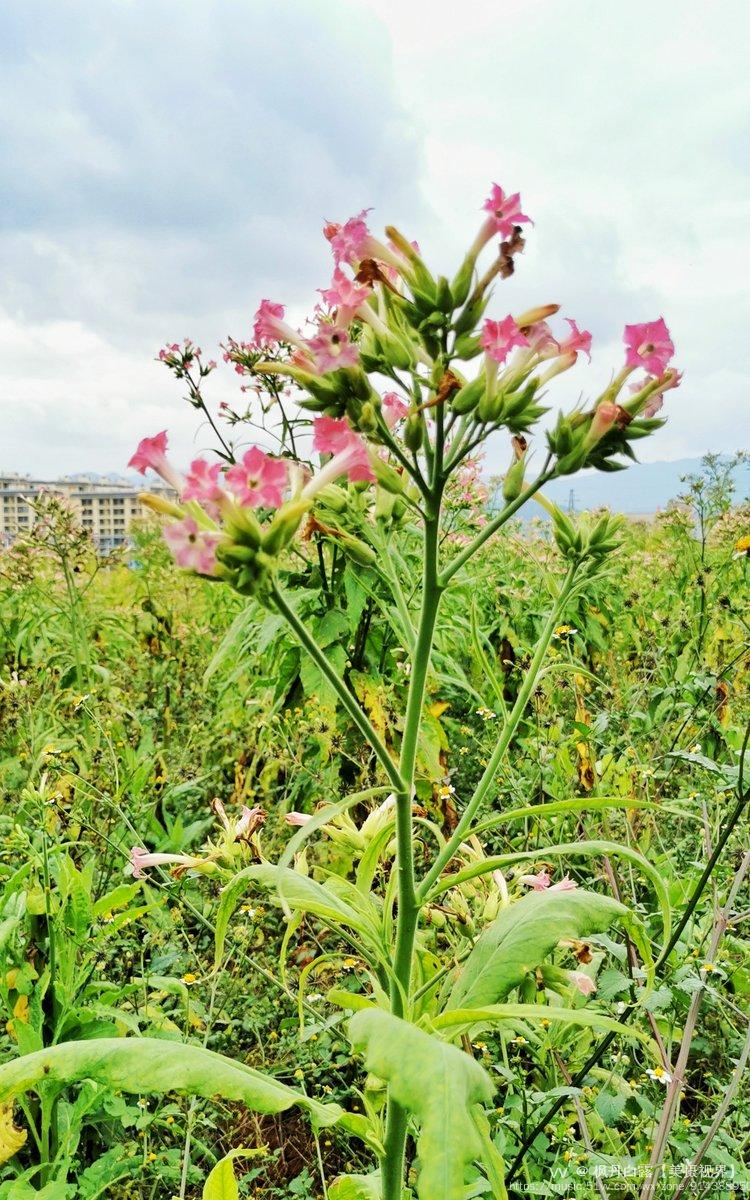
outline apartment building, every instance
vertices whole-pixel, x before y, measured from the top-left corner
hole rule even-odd
[[[36,516],[29,502],[42,491],[50,492],[66,498],[79,516],[82,527],[90,531],[97,546],[104,551],[126,544],[130,527],[134,519],[143,516],[145,512],[138,499],[139,488],[126,480],[93,479],[84,476],[68,477],[53,481],[40,481],[25,476],[8,475],[0,477],[0,544],[10,544],[18,534],[30,530]],[[171,491],[161,484],[149,480],[148,489],[159,494],[172,495]]]

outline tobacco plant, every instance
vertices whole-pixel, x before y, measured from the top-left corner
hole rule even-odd
[[[222,888],[216,924],[216,971],[221,969],[234,914],[245,891],[260,888],[288,919],[281,964],[303,919],[329,930],[320,957],[303,969],[298,982],[300,1020],[320,1015],[307,987],[316,976],[329,984],[323,1003],[346,1017],[351,1045],[362,1056],[361,1111],[348,1111],[198,1045],[129,1037],[63,1042],[27,1053],[0,1069],[6,1157],[26,1136],[11,1124],[13,1100],[35,1089],[46,1111],[69,1082],[86,1079],[128,1092],[181,1092],[239,1100],[262,1114],[300,1105],[317,1127],[337,1125],[371,1153],[371,1173],[342,1176],[329,1188],[330,1199],[400,1200],[415,1187],[422,1200],[457,1200],[469,1184],[503,1198],[506,1167],[490,1135],[486,1107],[495,1104],[498,1074],[472,1055],[472,1039],[485,1028],[534,1042],[551,1026],[636,1038],[652,1051],[647,1035],[586,1003],[597,986],[583,950],[579,970],[560,965],[558,952],[624,929],[634,958],[629,1014],[648,1000],[655,955],[636,914],[617,899],[554,875],[559,860],[594,858],[627,863],[656,897],[669,944],[669,904],[660,875],[638,851],[610,840],[582,840],[501,855],[486,854],[482,839],[501,825],[568,812],[571,801],[511,806],[503,792],[502,772],[531,699],[546,673],[567,667],[549,659],[550,644],[580,600],[604,581],[618,543],[618,521],[608,515],[574,524],[543,497],[546,482],[582,469],[621,470],[633,443],[657,430],[664,393],[679,383],[664,319],[625,327],[625,358],[600,396],[548,420],[548,385],[590,353],[591,336],[570,319],[566,333],[554,324],[556,303],[498,319],[486,316],[496,281],[508,278],[523,247],[521,199],[494,184],[477,234],[453,279],[431,273],[418,248],[392,226],[378,240],[361,215],[325,228],[336,266],[310,329],[295,330],[279,304],[262,300],[249,342],[228,340],[224,358],[274,402],[281,453],[253,446],[238,456],[222,433],[217,460],[196,459],[184,476],[168,461],[166,432],[142,440],[130,466],[157,471],[174,490],[173,500],[145,493],[143,502],[165,518],[164,538],[179,566],[247,598],[284,622],[360,740],[372,786],[289,819],[297,828],[278,862],[267,861],[256,833],[263,815],[248,807],[236,818],[217,808],[221,835],[200,854],[155,854],[135,846],[130,867],[136,879],[157,867],[218,877]],[[547,576],[547,616],[512,697],[502,704],[497,738],[476,784],[467,789],[457,771],[440,788],[455,817],[443,822],[417,801],[418,765],[430,715],[424,701],[436,664],[436,636],[457,585],[470,577],[476,556],[532,498],[548,509],[558,559]],[[330,590],[343,573],[377,579],[379,613],[387,596],[405,682],[405,707],[397,719],[385,720],[352,681],[352,663],[300,614],[295,580],[313,569]],[[468,536],[454,537],[449,498],[467,489],[467,470],[488,437],[501,430],[509,437],[512,458],[502,483],[502,507],[491,517],[478,513]],[[215,367],[188,341],[166,347],[159,356],[188,384],[190,401],[208,415],[200,387]],[[354,954],[365,984],[355,993],[335,985],[337,964]],[[311,867],[314,840],[325,839],[344,851],[335,861]],[[597,809],[650,807],[648,800],[597,798]],[[418,578],[402,555],[405,535],[420,554]],[[487,266],[479,260],[498,236],[500,244]]]

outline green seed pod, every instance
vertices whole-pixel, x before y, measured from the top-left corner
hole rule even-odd
[[[239,566],[254,563],[257,556],[257,551],[252,548],[232,542],[228,543],[220,543],[217,547],[216,552],[217,558],[221,561],[230,565],[235,565]]]
[[[571,451],[567,454],[558,459],[556,466],[557,473],[563,475],[573,473],[582,467],[586,460],[588,453],[587,449],[583,446],[579,446]]]
[[[456,338],[454,346],[454,355],[464,361],[469,361],[482,352],[481,339],[468,332],[460,335]]]
[[[519,497],[523,489],[525,466],[524,458],[519,458],[512,465],[507,472],[503,482],[502,495],[507,502],[511,502]]]
[[[393,511],[396,501],[396,496],[391,492],[382,487],[376,487],[375,492],[375,501],[374,514],[376,519],[383,520],[388,520],[392,517]]]
[[[403,494],[405,481],[403,475],[381,459],[380,457],[374,456],[372,460],[372,468],[378,483],[382,487],[395,495]]]
[[[504,397],[503,393],[494,394],[485,392],[482,396],[477,407],[477,415],[479,420],[484,423],[495,423],[499,421],[502,415],[504,407]]]
[[[364,566],[372,566],[376,565],[378,560],[377,555],[373,549],[363,541],[348,534],[340,534],[339,543],[345,552],[356,562]]]
[[[356,422],[356,427],[361,433],[372,434],[377,430],[377,415],[375,407],[368,399],[362,406]]]
[[[256,551],[260,546],[262,538],[262,529],[254,513],[248,508],[243,508],[234,503],[224,519],[224,528],[231,541],[251,548]]]
[[[323,506],[332,511],[338,513],[344,511],[348,506],[348,496],[346,490],[336,484],[329,484],[318,493],[315,499],[315,507]]]
[[[392,515],[394,523],[398,523],[407,515],[408,507],[404,500],[399,497],[396,497],[393,504]]]
[[[474,410],[484,394],[486,386],[486,377],[483,371],[478,377],[461,387],[459,391],[454,394],[450,402],[451,408],[459,414],[465,414]]]
[[[405,422],[403,432],[403,437],[404,443],[408,449],[415,453],[419,451],[422,445],[423,437],[425,426],[424,417],[422,413],[415,410],[410,413]]]

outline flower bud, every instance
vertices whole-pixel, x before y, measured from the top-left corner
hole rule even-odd
[[[473,280],[476,260],[476,255],[467,255],[452,282],[451,289],[454,305],[458,307],[464,304],[469,294]]]
[[[139,502],[157,514],[171,516],[181,519],[185,518],[185,511],[180,506],[164,497],[145,492],[138,495]]]
[[[450,315],[454,307],[454,301],[448,280],[443,275],[438,278],[436,305],[441,314]]]
[[[263,549],[267,554],[275,555],[291,541],[299,526],[303,516],[308,512],[311,506],[311,500],[300,500],[289,502],[279,509],[269,527],[263,535],[262,542]]]
[[[386,226],[385,231],[391,243],[406,261],[405,268],[402,273],[412,287],[413,292],[415,286],[423,293],[432,297],[434,303],[436,296],[436,285],[434,279],[414,246],[393,226]]]
[[[583,442],[583,447],[588,450],[594,447],[612,428],[617,420],[619,412],[619,405],[606,400],[599,403],[594,412],[591,423]]]
[[[549,304],[537,306],[524,312],[519,316],[514,318],[517,326],[522,330],[545,320],[558,312],[560,308],[560,304]]]

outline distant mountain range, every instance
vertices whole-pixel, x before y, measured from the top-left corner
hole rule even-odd
[[[572,509],[579,511],[605,506],[621,513],[649,515],[664,507],[686,489],[682,479],[685,475],[700,473],[702,460],[698,458],[687,458],[676,461],[632,464],[626,471],[612,473],[586,472],[569,478],[554,481],[545,487],[544,494],[565,510],[569,509],[572,491]],[[750,495],[750,465],[746,464],[735,470],[736,497],[739,502]]]
[[[554,481],[545,487],[544,493],[564,510],[580,511],[606,506],[612,510],[628,514],[650,515],[663,508],[685,490],[684,476],[699,474],[702,468],[702,459],[697,457],[670,461],[631,464],[625,471],[612,473],[591,471]],[[139,486],[143,483],[139,476],[132,474],[83,472],[66,478],[133,486]],[[735,470],[736,500],[740,502],[750,497],[750,464],[744,464]],[[534,504],[526,513],[530,516],[541,516],[543,511]]]

